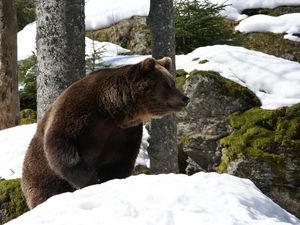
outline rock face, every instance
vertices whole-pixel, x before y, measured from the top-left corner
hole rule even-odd
[[[296,42],[284,39],[283,38],[284,34],[264,33],[245,33],[247,34],[243,34],[243,46],[246,48],[253,50],[259,51],[289,60],[300,62],[300,42]]]
[[[146,18],[140,17],[133,17],[132,19],[126,20],[114,25],[114,26],[96,31],[90,32],[88,36],[92,38],[92,39],[96,39],[100,41],[106,41],[118,44],[125,48],[130,49],[132,54],[138,54],[142,55],[146,54],[150,54],[151,50],[150,46],[151,42],[150,32],[147,26],[146,22]]]
[[[200,171],[217,171],[221,173],[227,173],[252,180],[259,188],[275,202],[298,217],[300,217],[300,104],[275,110],[266,110],[258,108],[260,102],[253,93],[246,88],[223,78],[215,72],[205,71],[192,72],[187,79],[187,74],[179,70],[177,79],[179,87],[183,89],[186,95],[192,100],[184,112],[177,114],[178,124],[178,139],[180,172],[190,174]]]
[[[177,114],[178,124],[179,149],[181,152],[181,162],[185,162],[183,154],[187,156],[187,165],[180,165],[181,168],[185,168],[187,174],[191,174],[200,171],[216,171],[216,166],[220,163],[221,153],[219,146],[219,142],[221,138],[229,135],[232,130],[227,122],[227,118],[231,113],[245,110],[255,106],[259,106],[260,102],[250,90],[220,76],[218,73],[210,71],[195,71],[190,74],[183,87],[185,94],[190,97],[191,101],[185,111]],[[182,74],[178,79],[182,84]]]
[[[266,110],[255,108],[249,110],[241,114],[235,114],[230,116],[230,124],[233,129],[231,134],[221,140],[221,146],[223,153],[222,161],[218,169],[220,172],[224,172],[241,177],[250,179],[267,195],[274,201],[298,217],[300,217],[300,104],[291,107],[274,110]]]

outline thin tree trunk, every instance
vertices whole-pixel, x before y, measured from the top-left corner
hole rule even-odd
[[[18,94],[17,62],[17,28],[16,13],[15,0],[0,0],[0,130],[14,126],[18,124],[19,113]]]
[[[85,34],[84,11],[84,0],[74,0],[70,1],[62,0],[58,0],[54,1],[50,0],[37,0],[36,4],[37,16],[37,55],[38,65],[37,88],[37,110],[38,120],[40,120],[45,112],[51,105],[62,91],[64,90],[74,82],[81,78],[85,75]]]
[[[151,125],[151,137],[149,149],[150,163],[151,161],[150,168],[152,173],[178,173],[178,160],[177,137],[177,126],[175,116],[174,114],[159,120],[152,120]],[[150,28],[152,40],[152,56],[158,59],[167,56],[171,57],[173,62],[171,73],[176,77],[175,62],[175,38],[173,14],[173,0],[151,0],[150,13],[148,17],[148,24]]]

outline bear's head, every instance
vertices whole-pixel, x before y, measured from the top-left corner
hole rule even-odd
[[[155,60],[154,58],[148,58],[144,60],[136,65],[136,72],[129,75],[129,79],[131,84],[131,90],[133,90],[135,96],[137,107],[139,112],[138,119],[143,122],[152,119],[156,119],[172,113],[177,112],[181,110],[186,107],[189,102],[189,98],[180,92],[176,87],[176,81],[174,76],[170,72],[172,61],[170,57],[165,57],[159,60]]]

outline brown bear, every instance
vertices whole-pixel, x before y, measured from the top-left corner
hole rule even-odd
[[[93,72],[79,81],[74,83],[61,94],[46,113],[39,123],[35,134],[26,153],[23,166],[22,187],[28,206],[32,209],[52,196],[60,193],[72,191],[94,184],[100,183],[117,178],[125,178],[131,175],[141,142],[142,134],[142,122],[154,118],[159,118],[163,116],[183,109],[189,102],[189,98],[185,96],[176,89],[174,77],[168,71],[171,65],[171,59],[166,57],[159,60],[148,58],[138,64],[109,69],[104,69]]]

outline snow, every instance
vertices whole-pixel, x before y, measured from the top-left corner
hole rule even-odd
[[[31,140],[35,133],[37,124],[31,124],[29,125],[24,125],[2,130],[0,132],[0,178],[9,179],[20,178],[22,173],[22,167],[25,154]],[[136,165],[142,165],[150,168],[150,158],[149,160],[147,149],[149,145],[148,140],[150,136],[146,128],[144,126],[142,141],[139,154],[136,161]]]
[[[242,13],[243,10],[248,9],[263,8],[267,8],[272,9],[281,6],[298,6],[300,5],[300,1],[298,0],[208,0],[212,3],[220,5],[224,5],[225,4],[226,6],[224,10],[221,14],[222,16],[227,18],[231,20],[235,20],[238,21],[246,18],[248,16]],[[202,1],[204,0],[199,0]]]
[[[217,45],[198,48],[189,54],[182,56],[178,56],[176,64],[178,69],[183,69],[189,72],[195,70],[211,70],[219,72],[222,76],[249,88],[251,90],[259,97],[262,103],[262,108],[269,109],[275,109],[279,107],[288,106],[300,102],[300,64],[295,62],[259,52],[246,49],[242,47],[237,47],[225,45]],[[199,64],[198,61],[206,59],[210,62],[203,64]],[[198,58],[200,60],[194,60]]]
[[[150,8],[150,0],[102,0],[101,1],[97,0],[86,0],[85,11],[86,16],[85,21],[86,30],[94,30],[102,28],[108,27],[119,22],[119,21],[131,18],[133,16],[148,16]]]
[[[24,29],[19,32],[18,33],[17,39],[18,47],[18,60],[23,60],[31,56],[36,53],[36,22],[33,22],[24,27]],[[125,49],[118,45],[112,43],[106,42],[102,42],[94,41],[89,38],[85,37],[85,42],[86,50],[85,48],[86,55],[90,56],[91,54],[95,52],[95,50],[100,53],[101,56],[115,56],[119,54],[129,53],[129,50]]]
[[[122,54],[130,52],[129,50],[121,47],[121,46],[108,42],[99,42],[86,37],[85,40],[86,47],[85,50],[85,54],[87,55],[91,55],[96,52],[101,54],[101,57],[110,56],[115,56],[119,54]]]
[[[121,180],[114,180],[98,185],[90,186],[72,193],[66,193],[52,197],[34,209],[11,221],[6,225],[19,225],[23,224],[40,225],[59,225],[64,224],[81,225],[85,224],[94,225],[114,225],[118,224],[127,225],[181,225],[185,224],[196,225],[299,225],[300,221],[277,205],[260,191],[251,181],[224,174],[210,173],[199,173],[192,176],[170,174],[166,175],[144,175],[134,176]]]
[[[27,125],[19,126],[3,130],[0,130],[0,178],[11,179],[17,178],[21,177],[22,166],[25,153],[30,141],[34,134],[36,129],[36,124]]]
[[[300,41],[300,37],[294,36],[294,34],[300,34],[300,13],[292,13],[276,17],[265,15],[255,15],[245,19],[240,22],[240,23],[235,29],[241,32],[264,32],[281,33],[285,33],[288,34],[284,36],[284,38],[289,39],[293,41]]]

